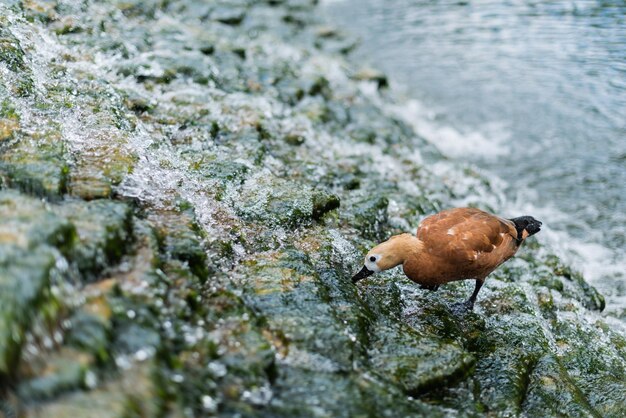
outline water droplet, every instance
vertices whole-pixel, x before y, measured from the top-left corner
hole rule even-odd
[[[205,395],[201,397],[203,409],[209,412],[216,412],[218,404],[216,400],[210,396],[206,395]]]
[[[208,368],[215,377],[221,377],[225,375],[226,375],[227,371],[226,367],[221,363],[215,361],[208,363]]]

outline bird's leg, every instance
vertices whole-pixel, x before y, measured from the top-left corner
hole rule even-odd
[[[432,291],[437,291],[440,285],[428,285],[420,284],[420,289],[424,289]]]
[[[476,300],[478,294],[484,282],[484,279],[476,279],[475,288],[472,294],[469,299],[465,302],[465,304],[469,310],[473,310],[474,304]]]
[[[484,283],[484,279],[476,279],[475,288],[472,294],[468,300],[463,302],[455,303],[453,306],[458,309],[459,308],[472,311],[478,294],[481,288]]]

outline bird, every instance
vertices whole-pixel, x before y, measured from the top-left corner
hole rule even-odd
[[[487,276],[499,266],[513,256],[527,238],[539,232],[542,223],[531,216],[524,216],[508,219],[500,217],[476,208],[454,208],[441,211],[422,220],[415,235],[408,233],[396,235],[371,249],[366,255],[362,269],[351,278],[354,284],[371,275],[401,265],[406,276],[422,288],[435,291],[443,284],[461,280],[475,280],[475,288],[468,300],[457,305],[464,309],[473,310],[477,296]]]

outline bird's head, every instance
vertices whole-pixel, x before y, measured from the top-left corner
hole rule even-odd
[[[417,249],[419,241],[415,237],[410,234],[400,234],[392,237],[388,240],[376,246],[369,251],[365,257],[363,266],[360,271],[352,277],[352,282],[355,283],[375,273],[390,269],[404,263],[409,254],[413,252]]]

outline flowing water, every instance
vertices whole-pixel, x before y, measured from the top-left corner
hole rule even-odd
[[[547,241],[579,269],[607,296],[609,310],[623,310],[626,306],[626,265],[624,261],[626,237],[626,4],[622,1],[520,1],[516,2],[393,0],[330,0],[324,3],[325,13],[343,28],[359,36],[363,42],[356,52],[357,58],[386,72],[410,98],[402,109],[419,133],[452,159],[473,164],[503,180],[507,203],[500,209],[511,215],[532,214],[544,221],[543,240]]]

